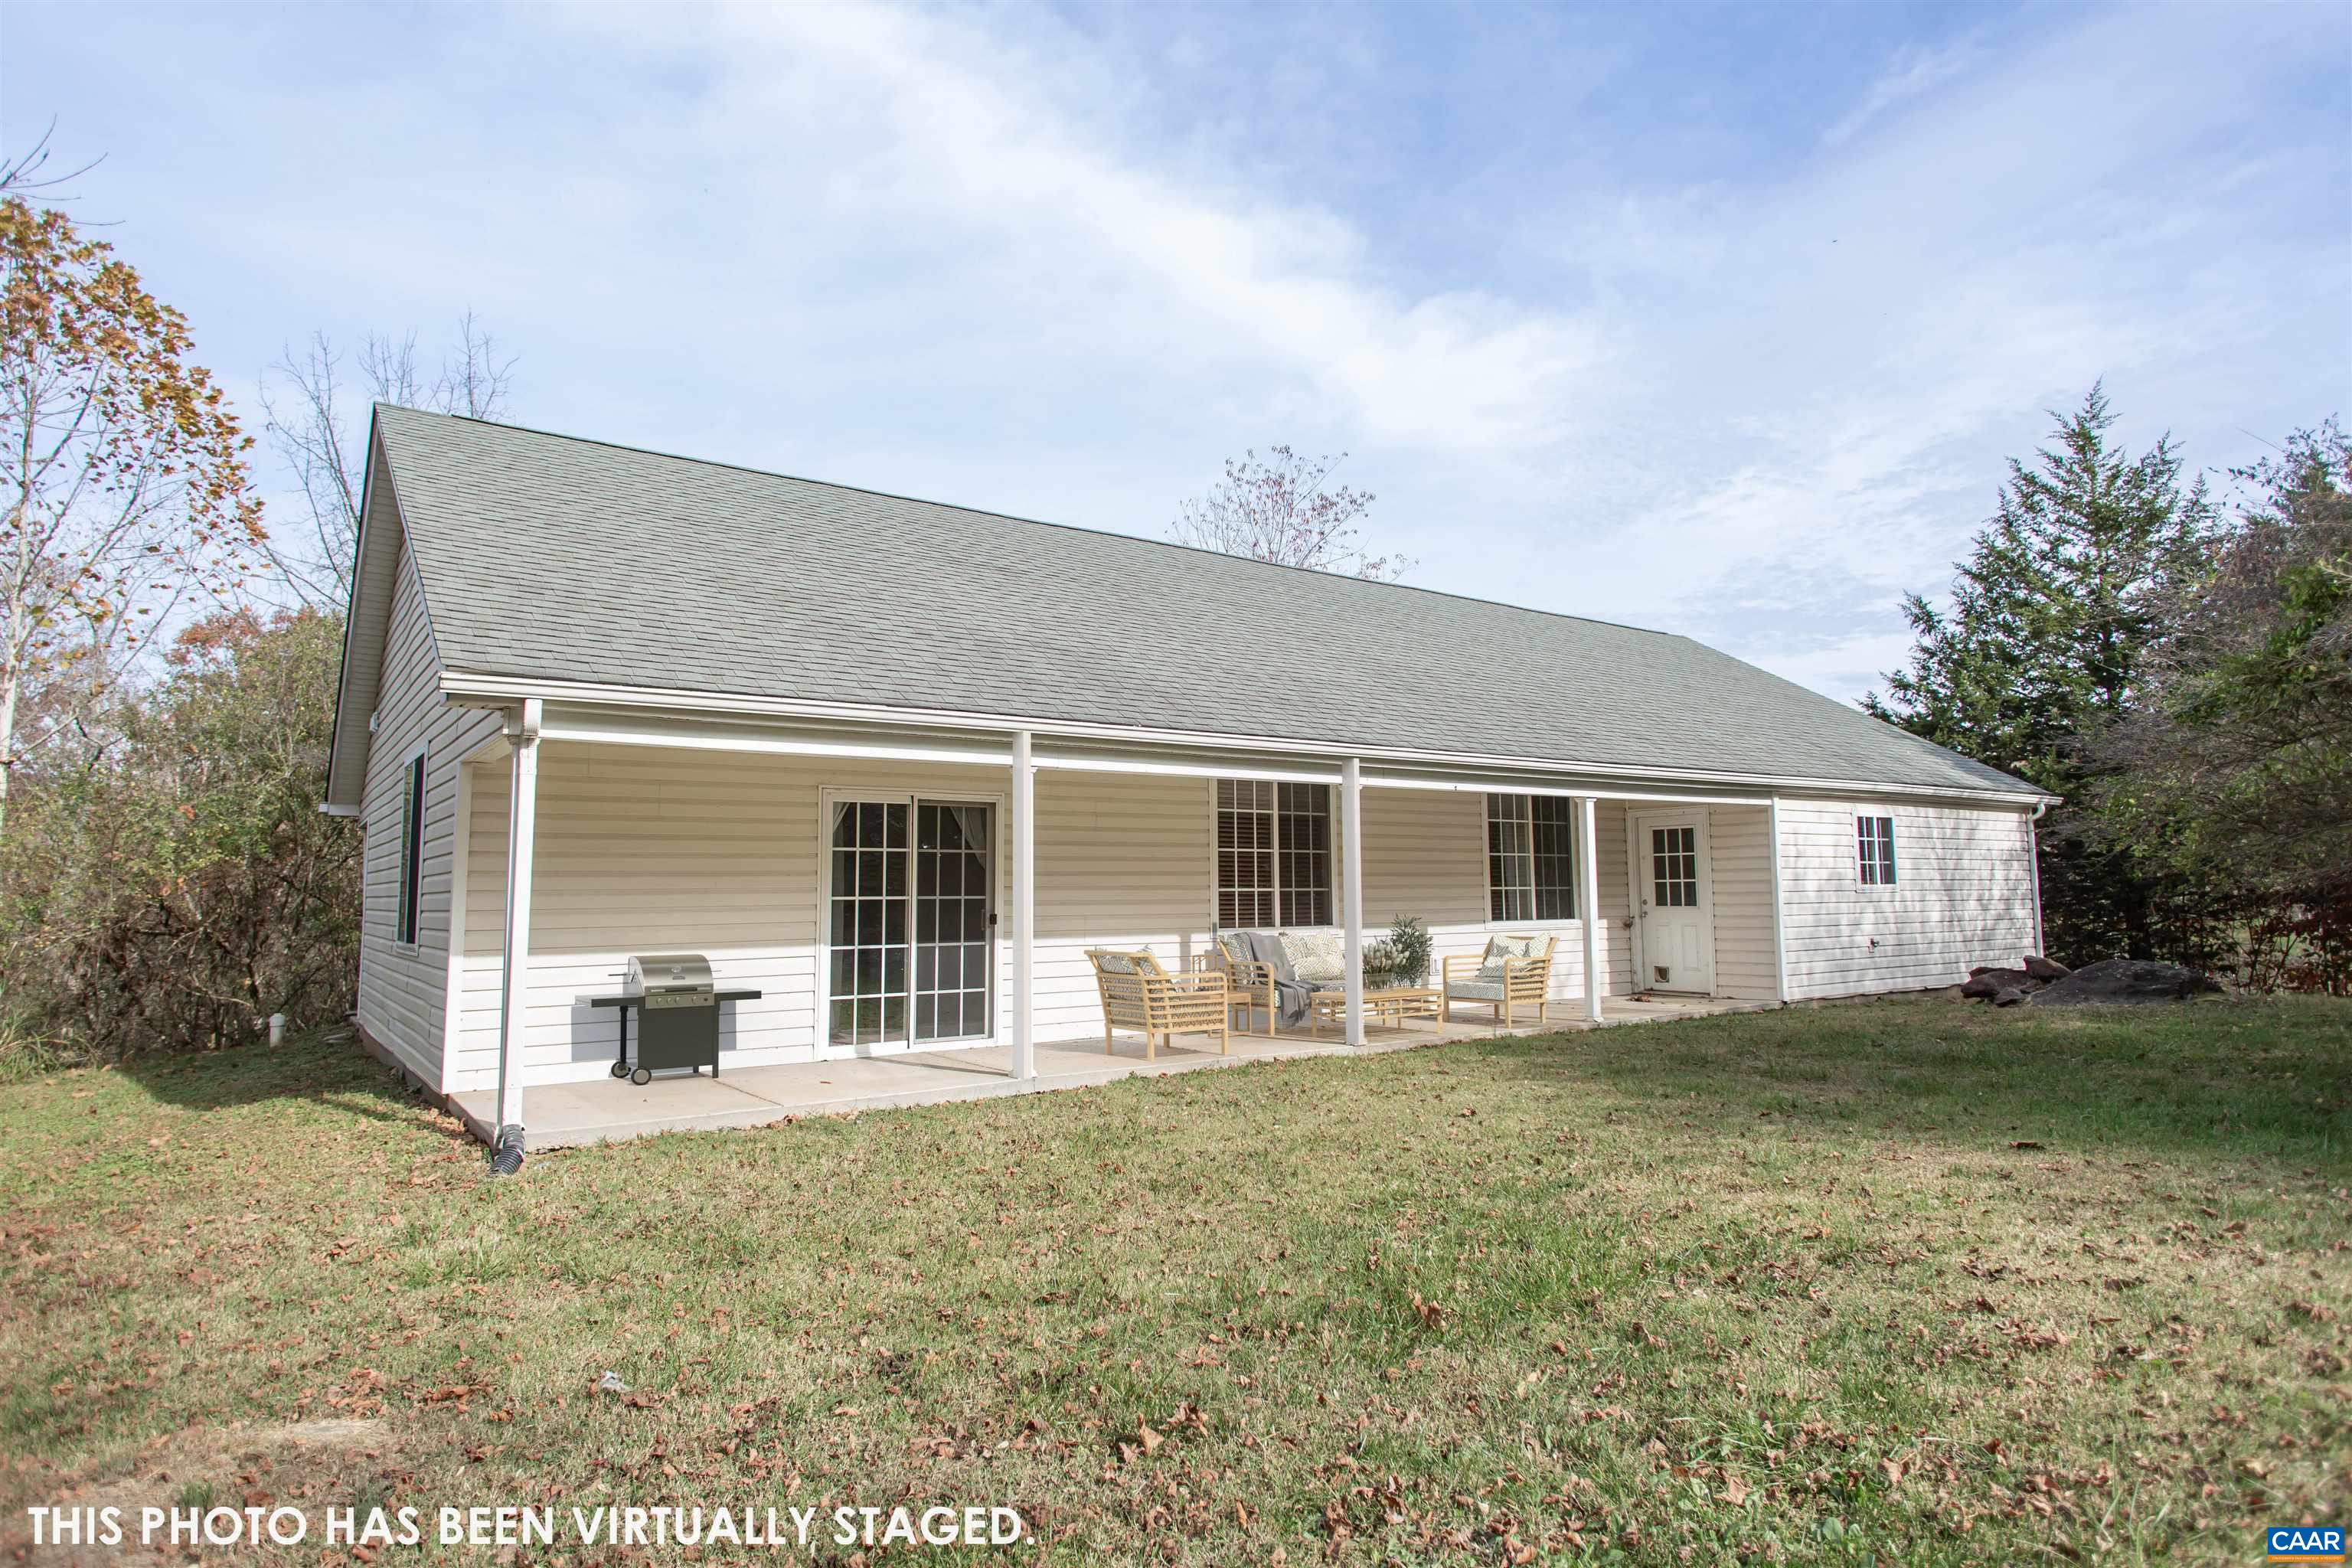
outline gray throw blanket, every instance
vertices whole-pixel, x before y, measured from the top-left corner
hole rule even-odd
[[[1254,958],[1267,964],[1274,978],[1276,998],[1276,1013],[1280,1024],[1294,1027],[1306,1023],[1308,1014],[1308,996],[1321,986],[1297,979],[1277,932],[1264,931],[1248,933]]]

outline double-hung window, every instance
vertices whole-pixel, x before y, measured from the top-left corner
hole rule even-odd
[[[408,764],[403,797],[403,812],[400,843],[400,876],[396,921],[396,939],[404,944],[415,944],[417,940],[421,882],[425,782],[425,756],[420,752]]]
[[[1895,837],[1895,819],[1890,816],[1857,815],[1856,826],[1859,879],[1862,886],[1895,886],[1897,880]]]
[[[1216,858],[1215,920],[1229,929],[1329,926],[1333,921],[1330,786],[1257,780],[1219,780],[1216,785]]]
[[[1576,919],[1575,887],[1574,802],[1567,797],[1490,793],[1486,797],[1489,919],[1496,922],[1560,921]]]

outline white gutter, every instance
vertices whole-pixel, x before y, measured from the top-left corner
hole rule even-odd
[[[444,669],[439,679],[443,695],[464,705],[508,708],[524,700],[667,710],[721,717],[817,719],[856,723],[891,723],[1003,732],[1026,730],[1042,736],[1257,752],[1289,752],[1312,755],[1479,769],[1507,769],[1718,785],[1964,799],[2024,807],[2053,799],[2039,791],[2001,791],[1518,758],[1397,748],[1370,748],[1325,741],[1232,735],[1003,715],[551,680],[522,677],[487,677]]]

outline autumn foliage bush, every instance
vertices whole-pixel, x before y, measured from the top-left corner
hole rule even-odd
[[[154,678],[85,708],[75,746],[51,745],[17,777],[0,890],[8,937],[0,972],[0,1023],[16,1048],[113,1058],[168,1049],[209,1049],[250,1038],[278,1012],[299,1026],[336,1018],[352,1006],[361,895],[357,824],[318,813],[334,710],[341,618],[306,612],[268,616],[241,609],[195,622],[178,636]]]

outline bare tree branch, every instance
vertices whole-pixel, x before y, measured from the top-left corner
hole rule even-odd
[[[429,387],[417,366],[417,334],[364,337],[347,370],[344,355],[322,331],[299,352],[289,346],[266,379],[262,395],[270,442],[304,498],[310,527],[270,549],[270,562],[292,594],[305,605],[324,611],[341,610],[350,596],[366,465],[364,404],[385,403],[480,418],[495,418],[504,414],[518,358],[499,358],[493,339],[469,311],[459,321],[457,339]]]
[[[445,359],[442,373],[434,389],[432,406],[438,411],[483,419],[498,419],[504,415],[519,355],[499,360],[494,340],[480,325],[470,310],[460,320],[458,346]]]
[[[1177,542],[1247,558],[1378,580],[1396,580],[1414,564],[1403,555],[1372,556],[1365,552],[1356,525],[1375,499],[1370,493],[1328,486],[1328,478],[1348,455],[1305,459],[1286,446],[1276,446],[1262,461],[1254,449],[1224,464],[1224,479],[1205,496],[1183,501],[1169,536]]]
[[[0,192],[23,194],[37,191],[55,191],[98,166],[103,158],[95,158],[79,167],[58,174],[43,175],[51,154],[49,144],[57,125],[54,116],[32,146],[24,153],[12,160],[0,161]],[[51,195],[48,200],[69,200],[62,195]]]

